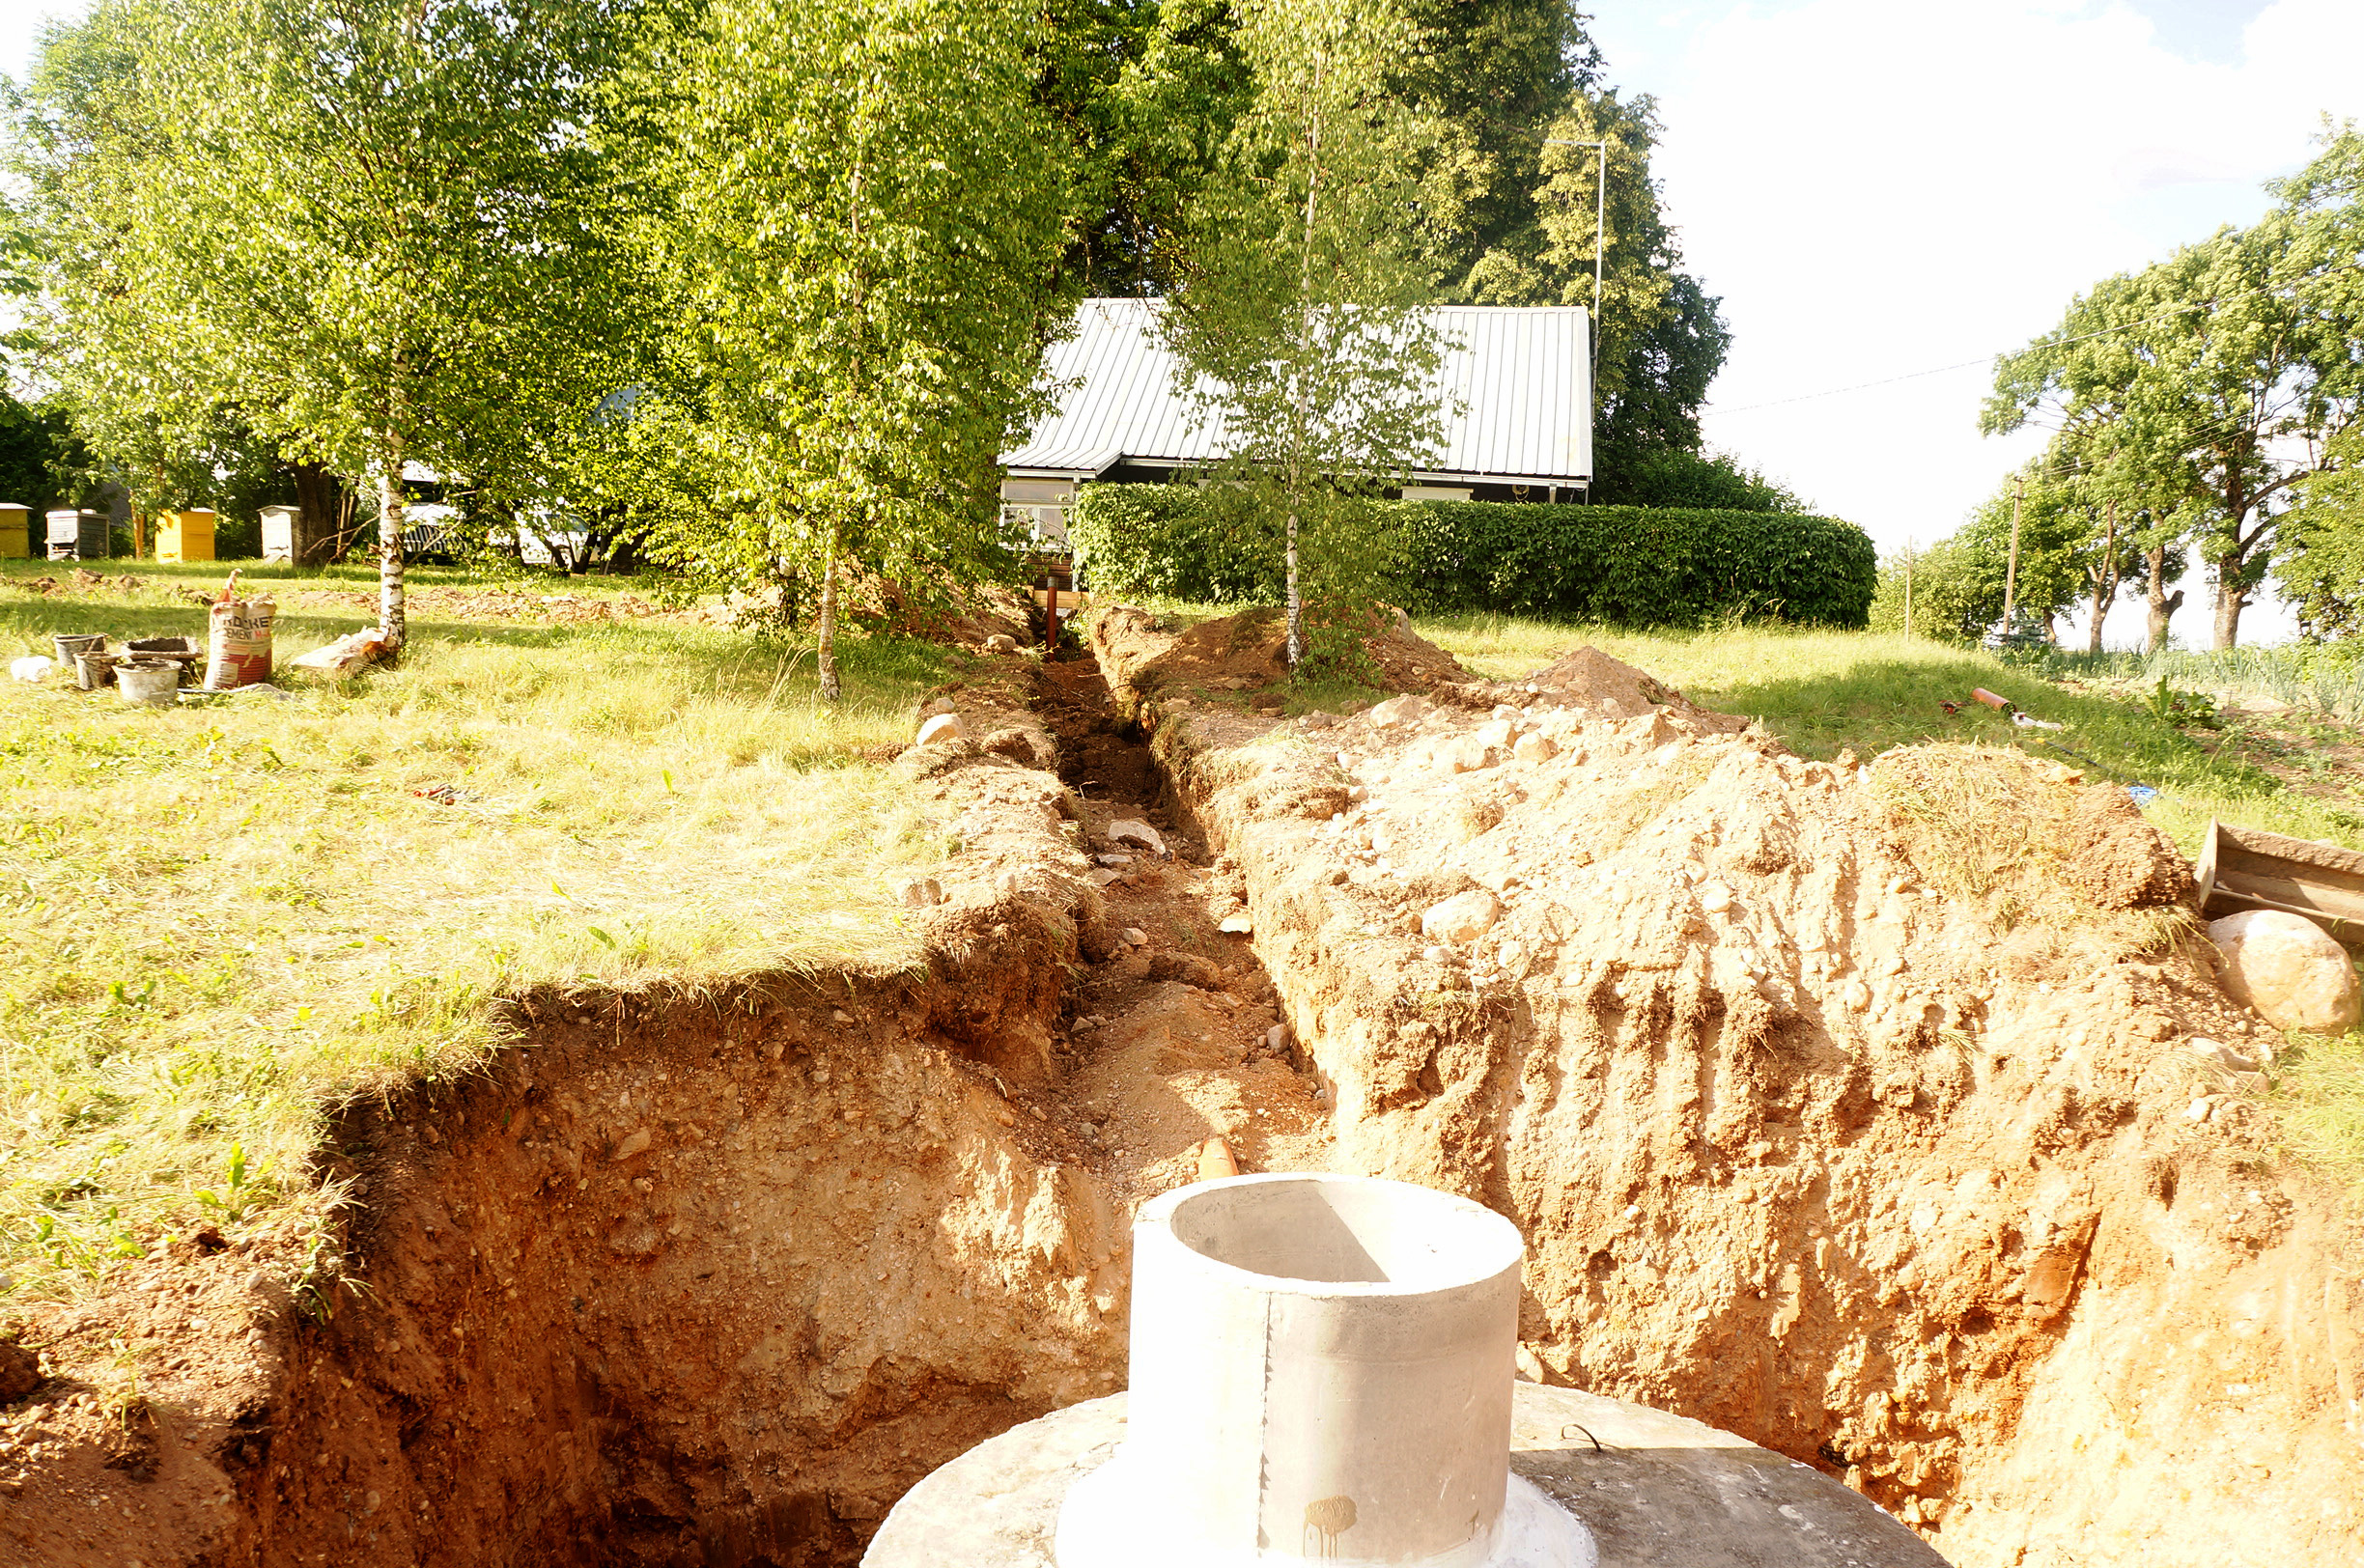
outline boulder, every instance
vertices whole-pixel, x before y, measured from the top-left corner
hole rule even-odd
[[[1477,939],[1494,925],[1502,913],[1501,905],[1491,892],[1478,888],[1454,895],[1430,908],[1421,916],[1421,934],[1437,941],[1455,944],[1466,944]]]
[[[2324,931],[2304,917],[2278,910],[2249,910],[2212,921],[2208,930],[2226,959],[2222,972],[2226,990],[2278,1029],[2344,1030],[2364,1019],[2364,991],[2348,952]]]
[[[1371,725],[1382,728],[1417,723],[1430,709],[1424,698],[1416,693],[1406,693],[1374,704],[1365,715]]]
[[[1112,845],[1130,844],[1165,858],[1170,858],[1170,854],[1161,834],[1147,823],[1139,819],[1118,819],[1110,823],[1105,832],[1105,840]]]
[[[1004,633],[995,633],[985,638],[983,646],[986,653],[998,655],[1007,655],[1016,653],[1018,645],[1013,637]]]
[[[921,724],[917,732],[915,743],[922,746],[958,740],[965,737],[966,731],[957,714],[945,713],[929,717]]]
[[[1555,756],[1559,748],[1549,737],[1538,732],[1531,732],[1520,736],[1513,748],[1514,754],[1520,761],[1532,764],[1543,762]]]

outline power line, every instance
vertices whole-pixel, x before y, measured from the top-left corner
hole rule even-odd
[[[2155,323],[2197,310],[2211,310],[2224,303],[2271,291],[2271,286],[2260,286],[2216,298],[2177,306],[2153,317],[2068,337],[2037,341],[2018,350],[1999,350],[1980,358],[1837,388],[1730,409],[1703,409],[1702,418],[1755,411],[1843,395],[1978,366],[1987,366],[2006,356],[2061,347]]]

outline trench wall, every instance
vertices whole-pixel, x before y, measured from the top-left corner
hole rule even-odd
[[[1482,949],[1516,984],[1439,983],[1417,920],[1424,902],[1471,882],[1393,881],[1343,847],[1330,814],[1350,809],[1336,748],[1403,754],[1370,731],[1248,724],[1137,675],[1162,645],[1105,619],[1099,648],[1112,681],[1222,856],[1305,1054],[1335,1095],[1338,1165],[1464,1191],[1515,1218],[1531,1243],[1520,1360],[1525,1373],[1699,1417],[1840,1475],[1913,1524],[1957,1563],[2352,1563],[2359,1538],[2356,1253],[2332,1198],[2274,1158],[2266,1122],[2237,1096],[2212,1095],[2195,1122],[2185,1036],[2243,1039],[2199,942],[2149,957],[2027,968],[1999,982],[1961,915],[1899,893],[1913,870],[1848,801],[1851,774],[1664,715],[1575,725],[1554,733],[1595,772],[1555,785],[1488,784],[1476,821],[1437,818],[1413,832],[1472,838],[1479,880],[1491,882],[1525,954]],[[1754,934],[1773,962],[1737,971],[1679,868],[1686,857],[1794,929]],[[1663,852],[1587,904],[1545,889],[1590,844],[1605,856],[1642,843]],[[1477,851],[1556,798],[1563,815],[1539,841],[1489,862]],[[1590,787],[1618,813],[1597,840],[1564,826]],[[1484,692],[1473,712],[1430,721],[1428,743],[1445,747],[1486,717]],[[1636,811],[1635,779],[1669,779]]]

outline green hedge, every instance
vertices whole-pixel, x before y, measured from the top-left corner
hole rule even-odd
[[[1387,503],[1385,512],[1398,521],[1403,571],[1396,595],[1407,608],[1427,612],[1491,611],[1633,626],[1695,625],[1740,615],[1851,628],[1865,627],[1876,581],[1876,549],[1859,526],[1805,515],[1676,509],[1430,501]],[[1084,558],[1086,580],[1101,591],[1205,602],[1278,602],[1281,586],[1280,553],[1269,523],[1245,515],[1244,509],[1188,485],[1087,485],[1069,514],[1069,531]]]

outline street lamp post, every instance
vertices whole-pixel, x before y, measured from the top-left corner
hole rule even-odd
[[[1605,209],[1608,140],[1588,141],[1546,137],[1543,144],[1592,148],[1596,153],[1597,167],[1596,185],[1595,284],[1590,324],[1590,349],[1588,391],[1591,413],[1596,416],[1598,367],[1602,334],[1601,315],[1606,239]]]

